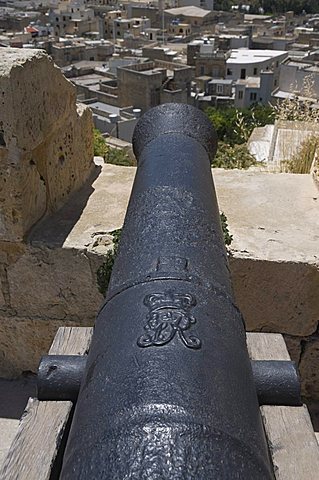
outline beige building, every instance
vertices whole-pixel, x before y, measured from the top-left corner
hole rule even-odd
[[[155,61],[123,67],[117,69],[118,81],[118,102],[121,107],[132,105],[137,108],[139,108],[144,112],[157,105],[170,102],[185,103],[189,103],[190,99],[191,84],[194,74],[192,67],[161,61]]]
[[[205,76],[209,76],[213,78],[224,78],[226,75],[226,62],[230,54],[215,50],[214,40],[195,40],[187,45],[187,64],[195,67],[195,73],[196,77]]]
[[[190,24],[186,23],[172,23],[168,25],[168,35],[171,36],[177,36],[186,37],[192,33],[192,29]]]
[[[85,41],[80,39],[76,41],[66,40],[53,44],[51,48],[51,55],[57,65],[61,67],[84,60],[89,61],[105,61],[114,53],[114,45],[110,42],[105,40],[89,41]]]
[[[144,35],[146,30],[151,27],[151,23],[149,19],[145,17],[133,18],[126,18],[126,13],[120,10],[115,10],[108,13],[105,17],[104,24],[105,22],[105,37],[112,39],[115,41],[118,39],[123,39],[129,37],[138,37],[142,34]]]
[[[165,24],[167,25],[172,22],[172,20],[180,21],[184,23],[190,24],[194,30],[198,29],[203,26],[208,25],[212,25],[215,16],[213,12],[209,10],[205,10],[201,8],[194,6],[187,6],[185,7],[181,7],[168,9],[164,11],[165,15]]]
[[[96,18],[95,18],[93,9],[88,9],[85,0],[72,0],[70,1],[66,1],[60,2],[58,8],[49,12],[49,17],[48,17],[54,31],[54,35],[58,37],[68,34],[82,35],[82,34],[98,30],[98,23]]]

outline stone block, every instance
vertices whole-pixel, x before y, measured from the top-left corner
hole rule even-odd
[[[319,336],[309,341],[305,341],[303,345],[303,349],[299,365],[299,370],[302,381],[302,394],[312,400],[319,400]]]
[[[74,325],[66,320],[52,320],[34,319],[11,317],[0,317],[0,376],[12,378],[19,376],[22,371],[29,371],[36,372],[39,362],[41,356],[47,354],[57,330],[61,326]]]
[[[103,298],[97,289],[96,272],[92,272],[89,259],[84,252],[71,249],[52,249],[45,247],[41,248],[31,248],[7,269],[11,306],[17,313],[17,317],[31,317],[46,319],[54,319],[75,321],[80,325],[92,325]]]
[[[230,265],[236,301],[244,317],[247,330],[252,331],[274,332],[296,336],[307,336],[313,334],[317,327],[319,306],[319,271],[316,265],[303,263],[264,261],[251,258],[237,258],[235,254],[230,260]]]
[[[302,347],[301,348],[302,337],[295,337],[287,335],[284,335],[284,339],[291,359],[293,361],[298,365],[300,360]]]
[[[76,98],[75,88],[62,74],[59,68],[55,66],[51,58],[42,50],[28,49],[17,49],[9,48],[1,50],[0,73],[0,88],[2,103],[0,118],[3,142],[8,149],[21,149],[26,151],[30,150],[30,144],[34,148],[43,142],[57,123],[61,123],[69,115],[69,111],[74,109]]]
[[[87,106],[77,106],[75,88],[62,74],[45,52],[32,49],[12,49],[8,48],[1,51],[0,71],[0,240],[11,241],[22,241],[26,234],[35,223],[46,214],[60,207],[72,192],[76,190],[85,182],[93,168],[93,157],[92,116]]]

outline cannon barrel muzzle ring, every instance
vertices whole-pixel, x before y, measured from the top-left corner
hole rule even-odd
[[[200,143],[205,148],[211,163],[217,151],[217,135],[211,123],[206,115],[198,109],[186,104],[182,104],[168,103],[151,110],[144,114],[138,122],[134,131],[133,140],[133,147],[134,153],[138,161],[141,154],[145,146],[153,140],[158,138],[163,135],[172,134],[178,134],[190,137]]]

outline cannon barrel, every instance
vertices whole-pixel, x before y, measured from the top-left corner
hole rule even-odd
[[[216,479],[269,480],[274,478],[259,410],[252,369],[247,350],[244,322],[234,300],[210,164],[216,150],[216,135],[205,114],[188,105],[166,104],[148,111],[139,121],[134,132],[133,144],[138,163],[137,171],[105,303],[98,314],[63,461],[61,480],[75,479],[140,480],[205,480]]]

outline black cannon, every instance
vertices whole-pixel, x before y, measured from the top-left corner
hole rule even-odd
[[[299,385],[296,371],[290,362],[249,362],[243,319],[234,301],[210,165],[217,143],[215,132],[203,113],[187,105],[166,104],[151,110],[141,118],[135,130],[133,146],[139,164],[105,303],[97,316],[91,347],[87,358],[68,357],[64,358],[44,357],[39,369],[39,399],[78,398],[63,462],[60,480],[96,479],[121,480],[201,480],[219,479],[268,480],[274,478],[259,410],[259,402],[299,404]]]

